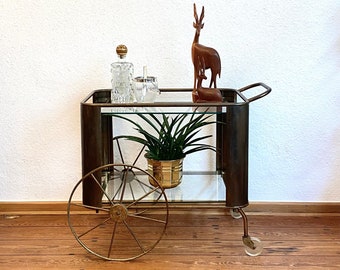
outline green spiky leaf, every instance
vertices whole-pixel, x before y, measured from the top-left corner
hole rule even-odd
[[[144,126],[124,116],[118,114],[114,114],[115,117],[120,118],[129,122],[133,125],[136,131],[142,135],[143,137],[124,135],[118,137],[137,142],[146,146],[146,153],[147,157],[157,160],[170,160],[182,158],[189,154],[200,151],[207,150],[211,150],[215,151],[215,147],[207,144],[197,143],[208,138],[212,137],[212,135],[201,136],[197,136],[203,127],[216,123],[215,121],[211,121],[208,119],[212,116],[205,113],[199,113],[195,110],[187,121],[184,121],[188,118],[189,114],[179,114],[173,117],[168,116],[164,113],[158,114],[136,114],[144,121]],[[148,132],[146,126],[150,127],[148,128],[152,130]],[[160,120],[157,116],[161,115]]]

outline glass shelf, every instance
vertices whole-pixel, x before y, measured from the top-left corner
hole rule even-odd
[[[165,192],[170,202],[217,202],[225,200],[225,186],[220,172],[216,171],[216,153],[213,151],[203,151],[205,152],[192,153],[186,157],[183,164],[184,170],[181,184],[177,187],[166,189]],[[136,130],[134,130],[130,123],[116,117],[112,117],[113,128],[115,136],[112,144],[113,154],[113,163],[118,164],[133,164],[142,169],[147,170],[147,162],[143,155],[145,150],[141,144],[123,139],[115,139],[123,135],[129,135],[140,136]],[[125,195],[132,199],[134,195],[138,197],[138,190],[143,186],[148,185],[148,176],[139,175],[131,181]],[[110,197],[115,191],[115,187],[119,186],[119,181],[107,181],[106,179]],[[201,135],[208,135],[215,134],[215,124],[210,127],[203,127],[201,131]],[[204,140],[205,143],[215,146],[216,141],[212,137]],[[133,114],[128,118],[136,122],[140,119]],[[210,121],[215,121],[214,116]]]
[[[205,113],[214,114],[225,113],[228,106],[232,106],[243,105],[248,102],[247,98],[240,92],[234,89],[221,89],[224,96],[224,101],[222,102],[192,103],[192,89],[160,89],[160,94],[156,97],[156,102],[150,103],[111,103],[110,95],[108,95],[107,89],[105,90],[98,90],[95,94],[91,93],[88,97],[83,100],[82,104],[94,106],[99,106],[101,109],[101,113],[108,116],[114,114],[120,113],[121,114],[145,114],[154,113],[179,114],[177,113],[186,114],[191,114],[195,111],[198,113]]]
[[[170,107],[168,106],[163,108],[158,106],[159,107],[151,107],[105,107],[101,108],[101,114],[108,116],[112,116],[116,114],[129,114],[133,115],[140,114],[194,114],[192,113],[199,114],[217,114],[226,113],[227,107],[223,106],[219,107],[182,107]]]
[[[167,197],[168,202],[184,202],[188,203],[197,202],[221,202],[225,201],[225,186],[221,175],[215,172],[183,172],[182,182],[177,187],[165,189],[165,193]],[[128,201],[132,201],[144,195],[146,190],[152,188],[151,184],[149,183],[148,176],[144,174],[132,175],[125,189],[124,199]],[[107,195],[111,198],[115,196],[119,198],[121,195],[120,193],[122,189],[121,186],[120,174],[113,177],[108,175],[102,179],[102,180],[106,188]],[[157,200],[157,194],[153,193],[143,200],[145,202],[152,202]],[[107,196],[103,196],[104,199]]]

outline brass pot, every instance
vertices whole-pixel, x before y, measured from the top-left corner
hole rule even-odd
[[[183,158],[175,160],[155,160],[147,158],[148,164],[148,172],[155,177],[159,184],[164,188],[172,188],[177,186],[181,183],[183,171]],[[157,186],[154,180],[150,176],[149,179],[150,185]]]

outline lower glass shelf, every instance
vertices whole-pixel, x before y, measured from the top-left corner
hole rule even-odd
[[[226,191],[224,183],[221,175],[214,172],[183,172],[182,182],[179,185],[173,188],[165,189],[165,192],[168,202],[218,202],[225,201]],[[122,172],[109,173],[104,177],[102,179],[103,186],[109,198],[119,199],[121,196],[125,200],[137,200],[142,197],[144,202],[158,200],[158,193],[152,192],[149,196],[147,191],[152,190],[153,186],[149,183],[148,176],[149,175],[136,173],[132,171],[125,175],[127,178],[125,186],[122,185]],[[103,200],[107,197],[105,194]]]

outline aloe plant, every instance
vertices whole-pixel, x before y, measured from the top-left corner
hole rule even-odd
[[[134,141],[146,146],[146,157],[150,159],[159,160],[173,160],[183,158],[187,155],[196,152],[204,150],[211,150],[215,151],[215,147],[207,144],[199,143],[202,140],[212,137],[212,135],[196,136],[200,131],[202,127],[216,123],[215,121],[207,121],[211,116],[204,113],[199,114],[195,111],[191,114],[182,114],[171,117],[164,113],[158,114],[150,113],[145,115],[141,114],[137,115],[151,128],[152,132],[147,131],[142,125],[124,116],[115,114],[114,116],[125,120],[134,125],[136,129],[143,137],[124,135],[118,137]],[[189,115],[190,115],[189,121],[185,121]],[[156,117],[160,115],[162,117]]]

